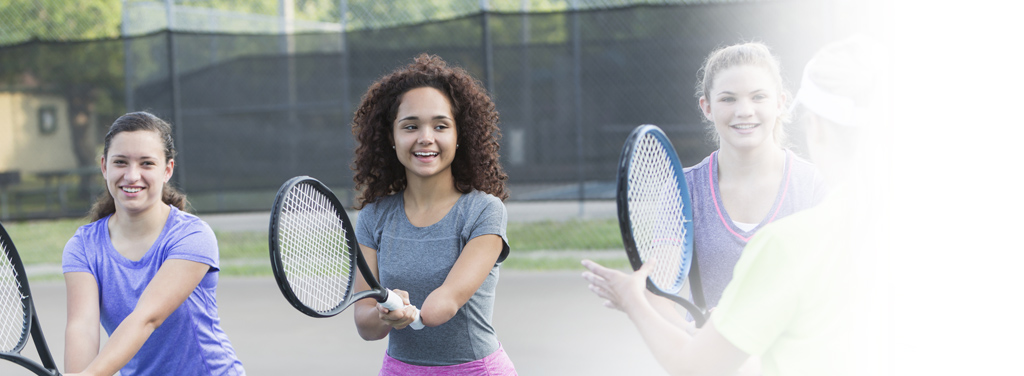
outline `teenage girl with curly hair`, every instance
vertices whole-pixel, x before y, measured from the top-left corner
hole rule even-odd
[[[354,164],[356,189],[363,191],[357,206],[361,211],[355,228],[364,257],[383,285],[393,289],[408,304],[403,310],[389,311],[370,299],[355,303],[354,316],[359,334],[366,340],[390,339],[380,375],[448,374],[469,375],[515,375],[514,367],[500,345],[491,322],[499,266],[509,253],[506,231],[507,213],[502,201],[508,197],[505,183],[508,178],[499,163],[498,112],[482,85],[461,68],[450,66],[438,56],[421,54],[410,64],[385,76],[370,86],[355,114],[352,131],[358,143]],[[356,290],[369,288],[358,277]]]

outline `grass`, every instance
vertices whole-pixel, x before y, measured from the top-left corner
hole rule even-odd
[[[606,266],[625,269],[629,267],[624,253],[586,251],[621,250],[622,244],[617,220],[593,220],[549,221],[525,223],[509,223],[508,228],[508,237],[512,253],[503,264],[503,269],[528,270],[581,270],[579,263],[582,254],[597,258]],[[87,223],[84,219],[62,219],[21,222],[11,222],[3,224],[14,241],[26,266],[39,265],[57,266],[58,273],[64,246],[79,226]],[[230,276],[270,276],[267,236],[265,231],[251,232],[216,232],[220,249],[222,275]],[[38,275],[44,273],[33,273],[33,280],[52,280],[54,275]]]

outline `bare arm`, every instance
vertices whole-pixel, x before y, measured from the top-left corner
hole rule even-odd
[[[590,270],[584,273],[584,277],[590,284],[589,288],[600,297],[607,300],[607,306],[621,310],[626,313],[637,328],[651,352],[662,366],[673,375],[715,375],[734,374],[750,356],[734,346],[715,329],[713,319],[693,335],[683,328],[666,319],[646,298],[646,280],[652,268],[651,262],[646,264],[639,270],[630,274],[606,268],[586,259],[582,264]]]
[[[138,351],[150,336],[174,310],[178,308],[195,289],[209,270],[210,266],[199,262],[176,259],[170,259],[165,262],[143,292],[133,312],[126,317],[112,334],[107,343],[81,374],[86,375],[112,375],[125,365]]]
[[[436,327],[450,320],[480,287],[494,266],[505,244],[499,235],[480,235],[470,240],[463,249],[461,254],[448,274],[443,284],[428,295],[422,306],[420,314],[424,326]]]
[[[70,272],[65,274],[65,278],[67,294],[67,322],[65,336],[64,361],[65,372],[81,372],[95,358],[99,350],[100,339],[99,297],[98,286],[93,275],[85,272]]]
[[[398,290],[392,290],[401,296],[406,307],[400,311],[390,311],[382,307],[374,299],[363,299],[353,303],[354,318],[360,337],[367,341],[380,340],[387,336],[392,327],[400,329],[410,324],[414,319],[415,307],[409,306],[408,294],[404,291]],[[363,258],[375,278],[379,278],[378,265],[376,255],[376,250],[360,245]],[[358,269],[354,287],[355,291],[365,291],[369,289],[369,285],[365,281]]]

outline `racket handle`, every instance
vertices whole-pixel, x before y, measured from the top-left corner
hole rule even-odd
[[[409,328],[410,327],[415,330],[420,330],[424,328],[420,314],[420,310],[418,308],[415,312],[415,318],[413,322],[409,324]]]
[[[401,297],[397,294],[390,290],[387,290],[387,296],[386,300],[380,303],[383,307],[388,309],[390,311],[394,311],[401,310],[405,305]]]

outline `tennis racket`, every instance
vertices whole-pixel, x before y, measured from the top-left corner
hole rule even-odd
[[[270,257],[274,276],[281,291],[291,305],[306,315],[319,318],[337,315],[357,300],[372,297],[389,310],[399,310],[405,306],[401,298],[380,285],[363,259],[352,225],[343,206],[331,190],[318,180],[307,176],[299,176],[289,180],[279,189],[272,209],[269,232]],[[353,293],[355,273],[354,265],[369,285],[370,290]]]
[[[647,288],[654,293],[667,298],[681,305],[690,313],[699,328],[706,320],[704,310],[680,295],[692,265],[696,269],[693,259],[693,230],[691,202],[683,170],[675,150],[661,129],[653,125],[641,125],[631,132],[623,148],[617,172],[617,205],[620,228],[626,253],[633,269],[637,271],[645,262],[656,261],[656,267],[647,280]],[[694,289],[695,301],[703,301],[699,289]]]
[[[35,310],[27,278],[19,255],[12,240],[0,223],[0,292],[0,358],[13,362],[31,371],[37,375],[45,375],[49,376],[60,375],[42,333]],[[37,353],[42,363],[41,365],[21,355],[21,351],[27,343],[30,333],[35,345]]]

